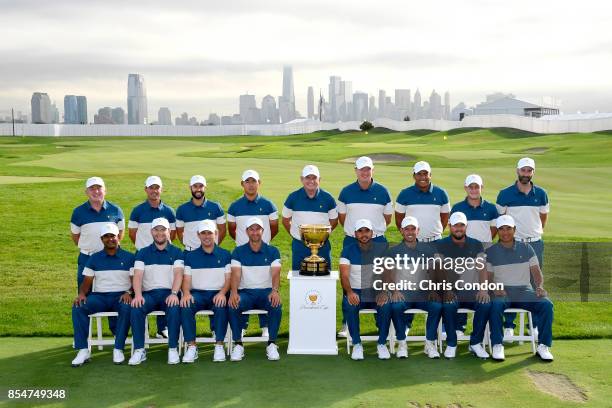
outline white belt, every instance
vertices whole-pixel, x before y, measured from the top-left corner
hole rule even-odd
[[[424,242],[432,242],[441,239],[441,235],[437,235],[437,236],[426,238],[419,239],[419,241]]]
[[[90,256],[96,252],[97,251],[88,251],[80,250],[80,253],[87,256]]]
[[[539,241],[541,240],[541,237],[532,237],[528,238],[515,238],[516,240],[520,242],[527,243]]]
[[[193,251],[197,249],[199,247],[195,247],[185,246],[185,250],[189,251]]]

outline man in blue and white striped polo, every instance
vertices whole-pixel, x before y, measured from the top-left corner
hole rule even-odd
[[[98,235],[104,246],[103,250],[92,255],[89,259],[83,271],[84,278],[79,290],[79,294],[74,300],[72,310],[72,317],[74,332],[74,341],[75,349],[79,350],[72,364],[74,368],[90,360],[90,354],[87,341],[89,330],[89,315],[101,312],[118,312],[118,317],[115,332],[115,342],[113,352],[113,363],[120,364],[125,360],[123,351],[130,324],[131,283],[131,274],[134,263],[134,255],[120,248],[118,239],[119,230],[116,224],[112,223],[103,224]]]
[[[213,362],[225,361],[225,352],[223,344],[226,334],[228,321],[227,312],[227,295],[230,289],[231,255],[228,251],[216,245],[215,241],[218,233],[216,223],[212,220],[204,220],[200,222],[197,230],[201,241],[201,247],[192,251],[185,251],[185,266],[182,286],[181,311],[181,318],[185,341],[188,345],[182,359],[182,363],[192,363],[199,357],[196,342],[196,313],[201,310],[212,310],[214,314],[214,330],[216,343],[213,356]]]
[[[344,226],[345,236],[343,243],[343,249],[352,244],[357,243],[354,233],[356,220],[367,219],[372,223],[373,242],[387,242],[385,236],[386,228],[390,224],[393,212],[393,206],[390,194],[384,186],[374,181],[373,177],[374,171],[374,165],[372,159],[366,156],[362,156],[355,161],[355,172],[357,180],[342,189],[337,200],[337,208],[340,224]]]
[[[146,352],[144,348],[145,322],[148,314],[153,311],[164,311],[167,318],[168,328],[168,364],[178,364],[180,360],[177,348],[179,337],[180,324],[179,291],[181,287],[184,267],[183,253],[180,249],[170,243],[170,224],[165,218],[156,218],[151,225],[151,231],[154,243],[138,251],[135,258],[133,283],[134,295],[131,305],[131,322],[133,337],[134,351],[129,361],[129,365],[137,365],[146,360]]]
[[[220,244],[223,240],[226,234],[226,224],[225,215],[223,209],[219,203],[206,198],[206,194],[207,182],[204,176],[198,175],[193,175],[190,180],[190,191],[192,198],[188,201],[178,207],[176,214],[176,227],[178,236],[187,251],[191,251],[200,248],[201,244],[197,229],[201,220],[212,220],[216,222],[218,231],[216,244]]]
[[[235,345],[231,354],[231,361],[241,361],[244,356],[244,348],[242,344],[243,312],[252,309],[263,309],[268,312],[269,324],[269,339],[266,351],[268,360],[280,360],[276,341],[282,315],[281,297],[279,293],[281,264],[279,249],[265,243],[263,239],[264,230],[267,226],[259,217],[251,217],[244,223],[249,240],[246,244],[236,247],[232,253],[231,270],[231,292],[229,300],[229,320]]]
[[[145,185],[144,190],[148,198],[132,210],[128,224],[128,231],[130,239],[134,243],[137,251],[152,244],[153,240],[151,232],[151,224],[153,220],[160,217],[165,218],[169,221],[170,229],[170,241],[174,239],[176,233],[174,209],[166,204],[161,200],[161,196],[163,187],[161,178],[157,176],[149,176],[145,181]],[[165,316],[157,316],[157,337],[168,337]]]
[[[320,188],[320,176],[319,169],[313,165],[306,165],[302,171],[301,180],[303,187],[291,193],[285,201],[282,212],[282,223],[292,237],[292,270],[299,270],[301,260],[310,255],[311,251],[301,240],[299,226],[303,224],[319,224],[330,225],[332,230],[336,227],[338,220],[338,214],[335,201],[331,194]],[[319,250],[319,255],[326,259],[329,267],[331,268],[331,245],[328,239]]]
[[[553,356],[550,350],[552,343],[553,304],[547,297],[547,293],[543,285],[543,277],[535,251],[529,244],[515,239],[516,226],[513,217],[506,215],[502,215],[497,220],[497,225],[499,240],[496,244],[486,250],[488,272],[493,275],[493,282],[498,283],[503,283],[505,289],[495,291],[491,306],[491,314],[490,321],[491,327],[492,357],[496,360],[504,360],[503,331],[502,321],[505,308],[519,308],[529,310],[537,320],[539,328],[537,354],[543,361],[553,361]],[[531,285],[534,281],[535,290]]]

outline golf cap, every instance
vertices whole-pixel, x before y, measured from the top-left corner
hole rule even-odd
[[[429,173],[431,173],[431,168],[428,162],[424,161],[420,161],[416,163],[415,164],[413,168],[413,173],[416,174],[420,172],[421,171],[425,170]]]
[[[195,175],[191,177],[190,182],[190,186],[192,186],[199,183],[204,185],[205,187],[206,185],[206,180],[204,176],[200,175]]]
[[[151,225],[151,229],[155,229],[156,227],[161,226],[165,228],[165,229],[169,229],[170,228],[168,220],[165,218],[161,217],[153,220]]]
[[[250,226],[255,225],[259,225],[263,230],[264,226],[262,220],[258,217],[252,217],[248,219],[245,225],[245,229],[248,229]]]
[[[506,226],[515,227],[515,222],[512,216],[508,215],[501,215],[503,216],[499,216],[496,220],[496,228],[501,228],[502,226]]]
[[[92,178],[88,178],[86,182],[86,188],[88,188],[95,185],[98,185],[102,187],[106,187],[105,186],[103,179],[99,177],[90,177]]]
[[[120,235],[119,234],[119,230],[116,224],[112,223],[106,223],[105,225],[104,223],[100,229],[100,237],[102,237],[107,234],[112,234],[116,236]]]
[[[525,167],[530,167],[535,170],[535,161],[532,159],[528,157],[524,157],[526,158],[522,158],[518,161],[517,166],[518,169]]]
[[[357,231],[362,228],[366,228],[370,230],[373,230],[373,227],[371,221],[367,219],[360,219],[356,221],[355,225],[354,230]]]
[[[474,183],[478,184],[480,186],[484,185],[483,184],[482,178],[478,175],[476,174],[471,174],[466,177],[464,185],[467,186]]]
[[[401,223],[401,228],[405,228],[410,225],[414,226],[418,229],[419,225],[417,218],[412,216],[407,216],[405,217],[404,217]]]
[[[355,167],[358,169],[362,169],[366,167],[372,168],[373,170],[374,166],[372,159],[366,156],[362,156],[357,159],[355,163]]]
[[[302,173],[302,177],[306,177],[310,175],[314,175],[318,178],[320,177],[320,173],[318,168],[314,165],[307,165],[303,168]]]
[[[252,178],[258,181],[260,180],[258,172],[254,170],[247,170],[243,172],[242,177],[241,176],[242,181],[246,181],[248,178]]]
[[[464,223],[462,224],[467,225],[467,220],[466,215],[462,212],[455,212],[450,216],[449,223],[451,226],[455,225],[459,223]]]
[[[197,230],[199,234],[200,233],[204,231],[208,231],[214,233],[217,231],[217,227],[215,222],[211,220],[203,220],[198,223],[198,226]]]
[[[162,187],[162,181],[160,177],[156,176],[150,176],[146,179],[145,183],[145,187],[149,187],[153,185],[157,185],[160,187]]]

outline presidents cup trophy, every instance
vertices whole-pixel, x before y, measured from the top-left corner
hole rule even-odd
[[[303,259],[300,264],[300,275],[317,276],[329,275],[330,274],[329,270],[330,266],[324,258],[318,256],[318,249],[323,246],[331,233],[331,226],[323,224],[303,224],[299,226],[300,234],[302,241],[311,251],[311,255]]]

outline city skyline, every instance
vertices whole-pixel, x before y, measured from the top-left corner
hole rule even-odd
[[[29,99],[34,91],[47,92],[58,106],[63,106],[63,95],[87,95],[90,121],[100,106],[122,106],[125,110],[125,74],[138,71],[147,79],[148,118],[154,120],[159,107],[172,107],[172,112],[187,112],[204,119],[211,111],[223,115],[239,111],[236,96],[247,92],[261,97],[270,94],[276,98],[283,94],[277,77],[285,64],[293,65],[296,110],[307,115],[307,87],[312,86],[316,98],[321,90],[327,99],[329,75],[351,79],[354,94],[358,90],[378,97],[379,88],[391,93],[395,89],[450,90],[454,99],[472,106],[482,101],[482,96],[496,91],[511,92],[529,100],[546,94],[564,100],[563,111],[612,111],[612,79],[608,74],[612,66],[612,35],[606,24],[610,6],[602,1],[586,1],[576,7],[574,2],[548,0],[536,3],[520,0],[509,6],[486,0],[477,0],[461,5],[447,1],[408,7],[403,2],[382,0],[374,7],[342,1],[331,4],[315,1],[286,4],[266,0],[255,4],[239,0],[239,6],[211,3],[202,8],[189,1],[166,6],[163,2],[151,1],[144,14],[157,22],[149,25],[140,7],[111,0],[102,4],[84,4],[66,0],[47,5],[27,1],[5,4],[0,19],[0,30],[10,41],[0,44],[4,62],[0,68],[0,110],[11,109],[29,111]],[[258,23],[254,32],[251,23],[255,17]],[[266,46],[266,41],[274,41],[275,47]],[[32,28],[23,31],[23,21]]]

